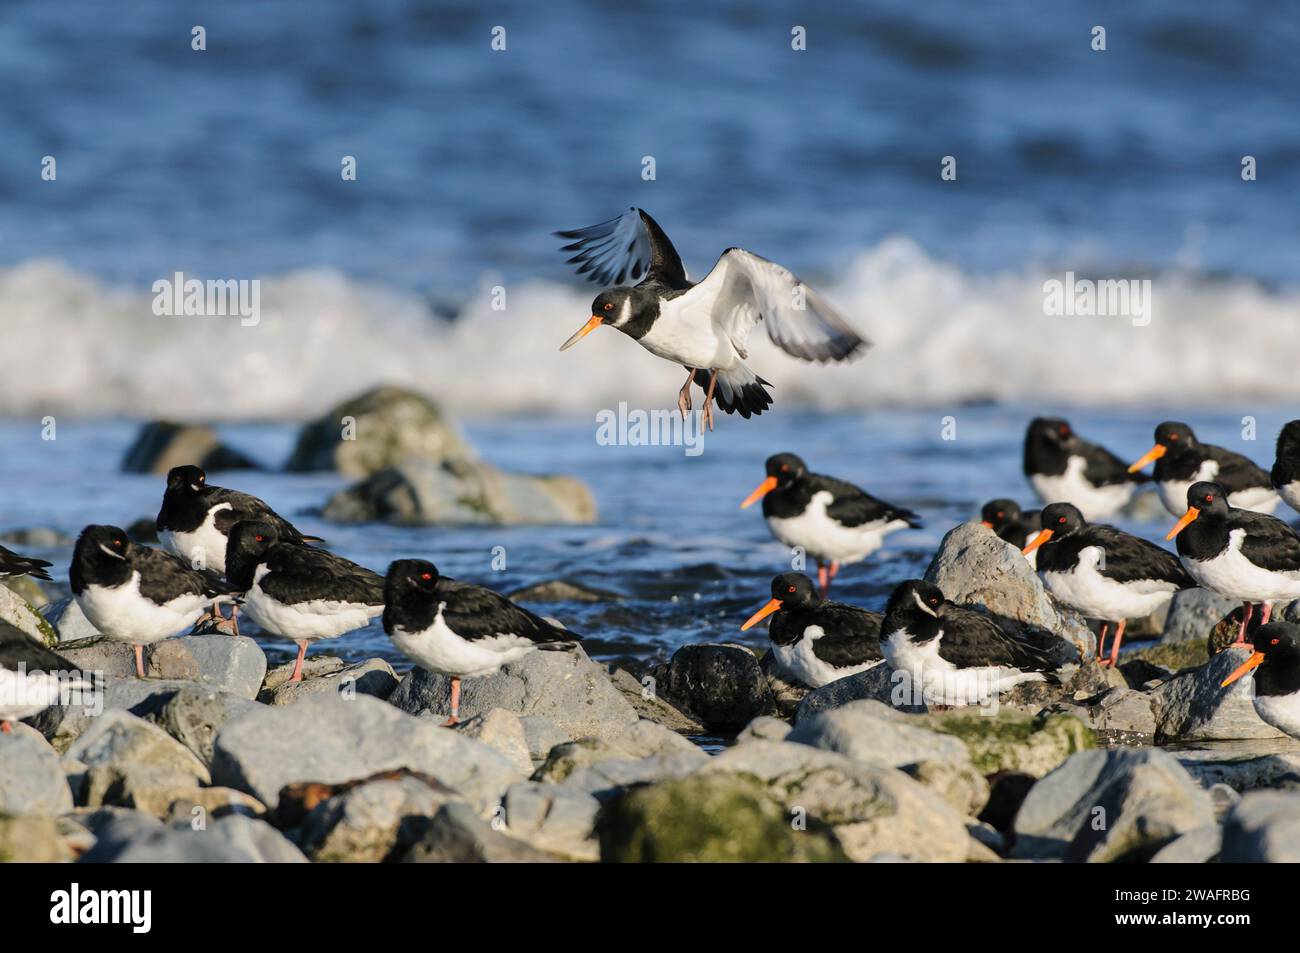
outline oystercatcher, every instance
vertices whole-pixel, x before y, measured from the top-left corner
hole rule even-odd
[[[1186,492],[1186,511],[1165,538],[1174,540],[1183,566],[1198,584],[1227,598],[1244,601],[1244,614],[1235,645],[1249,645],[1245,636],[1255,603],[1262,603],[1262,623],[1268,623],[1273,600],[1300,598],[1300,535],[1283,521],[1259,512],[1232,506],[1224,488],[1217,483],[1202,481],[1193,484]]]
[[[809,472],[803,460],[790,452],[768,457],[766,464],[767,478],[740,504],[743,509],[762,499],[762,511],[773,535],[788,546],[799,547],[817,562],[819,584],[824,597],[842,564],[859,562],[880,548],[887,534],[906,528],[921,528],[917,513],[891,505],[842,480]]]
[[[954,706],[980,704],[1023,682],[1036,681],[1058,682],[1054,664],[1042,651],[1008,633],[991,615],[947,601],[938,586],[917,578],[900,584],[889,597],[881,628],[881,650],[893,669],[907,673],[914,693],[919,690],[927,703]]]
[[[1024,443],[1023,470],[1036,494],[1043,503],[1069,502],[1078,507],[1088,521],[1110,516],[1127,504],[1138,487],[1149,479],[1143,474],[1131,473],[1121,459],[1109,451],[1078,436],[1066,420],[1058,418],[1034,418],[1028,426]]]
[[[83,678],[76,665],[58,655],[9,623],[0,621],[0,732],[11,733],[11,722],[31,716],[64,699],[67,690],[91,688],[89,681]]]
[[[1167,420],[1156,427],[1155,446],[1129,467],[1130,472],[1136,472],[1155,460],[1154,476],[1163,502],[1172,515],[1181,516],[1184,512],[1189,486],[1199,482],[1215,482],[1227,492],[1229,505],[1238,508],[1271,515],[1280,500],[1268,473],[1244,456],[1217,446],[1200,443],[1187,424]]]
[[[283,542],[302,544],[321,541],[319,537],[304,535],[259,498],[245,493],[207,484],[205,471],[197,465],[173,467],[168,473],[166,489],[156,523],[160,543],[164,549],[186,560],[196,568],[209,568],[224,574],[229,529],[240,521],[259,520],[272,524]],[[237,635],[237,606],[232,608],[228,631]],[[212,614],[219,628],[226,629],[226,623],[214,609]]]
[[[73,595],[89,622],[107,638],[134,645],[137,675],[145,678],[141,648],[188,630],[204,615],[206,606],[233,601],[232,593],[215,572],[195,570],[175,555],[130,542],[124,530],[112,525],[89,525],[83,530],[75,545],[70,574]]]
[[[47,581],[51,579],[46,568],[52,565],[49,561],[23,556],[0,545],[0,576],[19,576],[26,575]]]
[[[1300,420],[1294,420],[1287,423],[1280,431],[1277,442],[1275,462],[1270,474],[1271,483],[1282,499],[1293,509],[1300,511]]]
[[[737,247],[726,249],[700,283],[689,281],[677,252],[659,225],[645,211],[634,207],[617,218],[589,227],[555,234],[572,242],[561,249],[575,254],[568,261],[595,283],[619,285],[596,296],[589,321],[560,347],[565,350],[604,323],[629,335],[653,354],[684,367],[689,372],[677,401],[684,418],[691,408],[690,384],[707,385],[701,422],[713,429],[712,400],[726,413],[761,414],[771,403],[768,384],[746,365],[748,336],[759,321],[764,321],[770,340],[792,357],[818,362],[845,361],[870,346],[823,297],[785,268]],[[624,280],[639,280],[635,286],[621,286]]]
[[[1022,511],[1018,504],[1009,499],[1000,498],[988,502],[981,508],[981,525],[993,531],[999,538],[1012,545],[1023,552],[1041,528],[1040,510]],[[1036,564],[1036,552],[1029,551],[1024,554],[1032,566]]]
[[[743,632],[776,612],[768,628],[774,655],[784,668],[807,686],[815,688],[876,666],[884,660],[879,641],[882,614],[823,599],[806,575],[789,571],[774,577],[771,587],[772,598],[741,626]]]
[[[290,681],[300,681],[308,642],[336,637],[366,625],[383,612],[383,576],[328,551],[280,540],[276,526],[269,522],[254,520],[240,522],[230,528],[225,564],[227,581],[243,595],[244,613],[266,631],[297,643],[298,653]]]
[[[1253,654],[1221,683],[1222,688],[1253,672],[1254,689],[1253,706],[1262,720],[1288,735],[1300,738],[1300,627],[1275,619],[1253,632]]]
[[[1086,522],[1078,508],[1068,503],[1053,503],[1042,509],[1042,529],[1024,550],[1038,555],[1037,569],[1045,586],[1054,596],[1087,617],[1103,621],[1098,641],[1098,658],[1102,664],[1117,665],[1126,619],[1146,617],[1170,600],[1176,591],[1197,586],[1173,554],[1148,541],[1104,524]],[[1103,646],[1109,626],[1116,626],[1110,655],[1107,659]]]
[[[449,726],[459,722],[460,679],[494,674],[503,664],[516,660],[534,650],[572,650],[581,637],[557,623],[535,615],[492,590],[442,576],[431,562],[414,559],[393,561],[385,578],[383,626],[396,647],[425,671],[451,676]]]

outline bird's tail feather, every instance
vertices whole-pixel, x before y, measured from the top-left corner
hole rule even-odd
[[[715,399],[718,407],[728,414],[737,413],[747,419],[752,415],[759,415],[772,404],[772,397],[766,389],[772,385],[757,375],[753,370],[743,363],[737,363],[733,367],[718,371],[718,383],[715,393]]]

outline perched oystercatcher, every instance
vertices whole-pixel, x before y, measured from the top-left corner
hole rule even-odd
[[[1130,501],[1135,491],[1148,479],[1144,474],[1130,472],[1121,458],[1104,448],[1079,437],[1067,421],[1059,418],[1035,418],[1028,425],[1024,445],[1023,470],[1036,494],[1043,503],[1068,502],[1075,504],[1088,520],[1100,519],[1114,514]]]
[[[602,285],[617,284],[594,298],[590,320],[560,347],[564,351],[603,323],[619,329],[655,355],[682,366],[689,372],[677,403],[684,417],[691,408],[690,384],[707,385],[702,422],[713,429],[712,400],[726,413],[738,412],[745,418],[762,413],[772,402],[765,381],[746,365],[748,336],[761,320],[772,342],[792,357],[818,362],[845,361],[870,346],[825,299],[782,266],[739,248],[727,249],[700,283],[688,280],[679,255],[659,225],[645,211],[634,207],[619,217],[597,225],[555,234],[572,242],[561,249],[574,254],[568,263],[580,265],[577,272]],[[635,286],[621,286],[625,280],[639,280]]]
[[[1032,681],[1058,682],[1054,665],[1044,652],[1006,632],[992,616],[947,601],[938,586],[917,578],[900,584],[889,597],[881,627],[881,648],[892,669],[907,673],[914,691],[920,690],[926,703],[954,706],[980,704],[1021,683]]]
[[[1040,510],[1022,511],[1018,504],[1009,499],[1000,498],[988,502],[981,508],[981,525],[991,530],[1002,540],[1023,551],[1037,534],[1041,527]],[[1034,566],[1036,559],[1036,552],[1028,551],[1024,556]]]
[[[431,562],[414,559],[393,561],[385,578],[383,626],[396,647],[425,671],[451,676],[449,726],[459,722],[460,679],[492,675],[503,665],[536,650],[572,650],[581,637],[557,623],[535,615],[492,590],[442,576]]]
[[[300,681],[307,645],[314,640],[333,638],[366,625],[383,612],[383,576],[328,551],[280,540],[275,524],[254,520],[237,523],[230,529],[225,563],[227,580],[242,596],[245,614],[266,631],[297,643],[298,653],[290,681]]]
[[[1037,569],[1044,584],[1053,595],[1085,616],[1103,621],[1098,641],[1098,658],[1102,664],[1117,665],[1126,619],[1146,617],[1170,600],[1176,591],[1197,586],[1175,555],[1148,541],[1104,524],[1086,522],[1078,508],[1068,503],[1053,503],[1042,509],[1042,529],[1024,550],[1038,555]],[[1116,626],[1109,658],[1103,650],[1108,626]]]
[[[1272,601],[1300,598],[1300,536],[1286,523],[1271,516],[1247,509],[1233,507],[1224,488],[1217,483],[1202,481],[1193,484],[1186,492],[1186,511],[1165,539],[1175,539],[1180,558],[1189,575],[1200,585],[1227,598],[1241,600],[1244,604],[1243,617],[1235,645],[1247,645],[1246,632],[1255,604],[1262,603],[1262,623],[1269,622]]]
[[[16,627],[0,620],[0,732],[12,733],[11,723],[33,715],[62,700],[67,690],[91,688],[90,682],[83,678],[77,666],[47,648]]]
[[[1287,423],[1280,432],[1277,441],[1275,462],[1270,474],[1271,483],[1281,497],[1292,509],[1300,511],[1300,420],[1294,420]]]
[[[39,579],[49,581],[51,578],[46,569],[52,565],[49,561],[23,556],[0,545],[0,576],[19,576],[26,575]]]
[[[215,572],[197,570],[173,554],[130,542],[123,529],[108,525],[89,525],[82,531],[75,546],[69,575],[73,594],[85,616],[97,630],[109,638],[134,645],[137,675],[145,678],[141,648],[188,630],[203,616],[207,606],[232,601],[232,593]]]
[[[876,666],[884,660],[879,641],[882,614],[823,599],[806,575],[789,571],[775,577],[771,586],[772,598],[741,626],[743,632],[774,613],[769,629],[774,655],[783,667],[807,686],[815,688]]]
[[[1166,421],[1157,426],[1155,433],[1155,446],[1128,468],[1133,473],[1155,460],[1154,476],[1163,502],[1172,515],[1181,516],[1184,512],[1189,486],[1199,482],[1214,482],[1228,494],[1228,503],[1235,508],[1271,515],[1280,500],[1268,473],[1244,456],[1217,446],[1200,443],[1189,426],[1181,422]]]
[[[766,464],[767,478],[740,504],[743,509],[762,499],[762,511],[773,535],[788,546],[799,547],[817,562],[819,583],[823,597],[827,595],[833,580],[842,564],[859,562],[880,548],[887,534],[906,528],[921,528],[917,513],[891,505],[842,480],[809,472],[803,460],[792,453],[781,453],[768,458]]]
[[[1253,654],[1221,683],[1222,688],[1253,672],[1254,689],[1253,706],[1262,720],[1288,735],[1300,739],[1300,627],[1280,620],[1274,620],[1258,628],[1253,634]]]
[[[288,543],[320,542],[320,538],[303,534],[260,499],[246,493],[207,484],[205,471],[197,465],[173,467],[168,473],[166,489],[156,523],[160,543],[163,548],[187,561],[196,568],[209,568],[224,574],[229,530],[240,521],[261,520],[274,526],[281,540]],[[232,611],[229,628],[230,634],[237,634],[237,606]],[[213,614],[220,628],[225,628],[225,622],[214,609]]]

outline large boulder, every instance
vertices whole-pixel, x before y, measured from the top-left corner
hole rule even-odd
[[[538,475],[510,473],[482,461],[450,460],[439,463],[415,460],[388,467],[334,494],[324,505],[322,517],[337,522],[386,522],[402,525],[525,525],[582,524],[594,522],[597,511],[591,491],[579,478],[565,475]]]
[[[150,715],[151,720],[194,753],[206,766],[212,763],[214,740],[223,726],[232,719],[258,709],[258,703],[247,698],[199,685],[181,687]]]
[[[455,426],[436,404],[423,395],[398,387],[378,387],[340,403],[320,418],[303,426],[286,467],[291,472],[332,470],[349,477],[360,478],[412,460],[421,460],[437,464],[447,460],[468,460],[474,457],[473,451]]]
[[[246,636],[197,635],[172,638],[144,647],[146,679],[190,682],[251,699],[257,695],[266,672],[266,656],[257,641]],[[102,672],[107,675],[129,678],[135,674],[134,648],[128,644],[103,637],[97,637],[59,645],[59,653],[84,671]]]
[[[492,676],[462,680],[460,718],[469,719],[498,707],[522,716],[544,716],[571,737],[613,737],[638,720],[637,712],[610,680],[603,667],[591,661],[579,645],[570,651],[535,651],[516,662],[508,663]],[[406,674],[387,702],[411,714],[429,714],[443,720],[449,715],[450,678],[416,668]]]
[[[123,710],[110,710],[101,715],[64,753],[64,763],[76,762],[88,766],[138,764],[186,775],[202,783],[208,783],[209,771],[195,754],[156,725]]]
[[[1300,791],[1300,743],[1288,738],[1232,743],[1222,745],[1212,744],[1178,751],[1177,756],[1189,773],[1205,787],[1223,785],[1237,792],[1266,788]]]
[[[1182,834],[1215,823],[1212,800],[1171,754],[1158,749],[1118,749],[1079,752],[1032,787],[1015,817],[1013,855],[1019,858],[1098,862],[1144,860]]]
[[[70,595],[50,602],[41,608],[41,613],[55,631],[58,642],[62,643],[102,637],[102,635],[86,617],[80,607],[79,603]]]
[[[678,734],[652,721],[643,720],[606,739],[586,738],[556,746],[533,775],[535,781],[565,785],[598,797],[608,796],[619,788],[689,775],[708,761],[708,756],[700,749]]]
[[[120,710],[152,720],[170,698],[182,689],[194,687],[195,683],[177,680],[126,678],[111,676],[102,677],[96,691],[89,692],[80,697],[69,696],[67,702],[51,706],[29,719],[30,724],[42,733],[58,751],[63,752],[104,713]]]
[[[122,470],[129,473],[148,473],[164,475],[175,466],[196,465],[210,471],[245,469],[260,469],[256,461],[222,443],[211,427],[205,425],[185,424],[163,420],[145,423],[124,455],[121,466]]]
[[[0,585],[0,623],[8,623],[47,647],[51,647],[57,644],[59,639],[56,629],[32,604],[11,589]]]
[[[22,726],[7,734],[0,732],[0,815],[25,815],[30,814],[57,815],[73,809],[73,797],[56,751],[36,732]]]
[[[1294,792],[1258,791],[1246,794],[1228,814],[1223,827],[1220,861],[1226,863],[1300,863],[1300,795]]]
[[[1281,738],[1283,734],[1259,718],[1253,707],[1253,680],[1243,679],[1225,687],[1220,683],[1251,654],[1245,648],[1233,648],[1219,653],[1198,668],[1185,670],[1168,679],[1151,693],[1157,728],[1157,740],[1162,743],[1212,740]]]
[[[724,643],[687,645],[678,649],[670,659],[660,687],[662,693],[712,729],[739,729],[757,716],[776,714],[775,701],[768,681],[753,653],[743,646]]]
[[[599,859],[599,845],[594,833],[600,809],[600,803],[589,794],[570,787],[528,781],[518,783],[507,790],[503,803],[506,829],[511,836],[521,839],[537,849],[571,860],[592,861]]]
[[[488,824],[465,804],[452,802],[440,808],[421,838],[402,858],[407,863],[540,863],[554,862],[559,859],[501,831],[496,823]]]
[[[920,713],[928,711],[923,699],[913,697],[913,693],[908,690],[905,673],[895,673],[886,662],[855,674],[843,677],[807,693],[798,704],[795,713],[796,722],[806,719],[821,711],[832,709],[860,700],[874,700],[890,706],[901,712]]]
[[[937,732],[954,736],[965,744],[975,767],[986,776],[1008,771],[1042,778],[1076,752],[1091,748],[1096,744],[1091,732],[1077,719],[1066,715],[1032,716],[1016,710],[1004,707],[997,710],[968,709],[928,714],[917,722]]]
[[[311,859],[318,862],[378,862],[397,859],[424,835],[440,807],[456,799],[444,789],[438,789],[411,775],[376,779],[348,788],[316,807],[304,821],[300,845]]]
[[[233,814],[215,820],[200,830],[177,826],[166,826],[159,823],[142,828],[115,820],[99,828],[96,845],[81,859],[85,862],[146,863],[302,863],[307,860],[298,848],[267,823],[237,814]]]
[[[315,694],[335,694],[350,698],[362,694],[386,700],[396,687],[399,681],[395,671],[385,659],[374,658],[351,664],[332,658],[331,663],[304,672],[304,679],[297,681],[276,679],[275,687],[265,687],[258,695],[258,700],[271,705],[288,705]]]
[[[1194,588],[1177,592],[1172,598],[1160,638],[1161,643],[1167,644],[1206,639],[1211,631],[1225,616],[1241,606],[1240,602],[1225,598],[1203,588]]]

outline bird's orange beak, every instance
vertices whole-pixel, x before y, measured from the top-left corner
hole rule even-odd
[[[777,484],[777,478],[773,476],[769,476],[744,499],[739,508],[747,508],[776,488]]]
[[[1252,671],[1264,661],[1265,657],[1264,653],[1256,651],[1241,665],[1236,669],[1221,683],[1221,687],[1225,687],[1235,681]]]
[[[560,347],[560,351],[564,351],[571,347],[588,334],[603,323],[604,320],[602,316],[593,314],[586,324],[574,334]]]
[[[743,631],[747,630],[778,610],[782,607],[782,601],[774,598],[767,603],[759,610],[755,613],[742,625],[741,630]]]
[[[1043,529],[1026,545],[1022,551],[1023,555],[1028,555],[1034,551],[1052,538],[1054,532],[1050,529]]]
[[[1172,540],[1185,528],[1199,516],[1199,510],[1195,507],[1189,507],[1183,516],[1164,538],[1168,541]]]
[[[1161,458],[1167,453],[1167,449],[1164,445],[1156,444],[1148,452],[1135,462],[1128,469],[1128,473],[1134,473],[1140,470],[1149,464]]]
[[[980,525],[986,528],[991,530],[994,528],[992,523],[986,520],[981,520]]]

